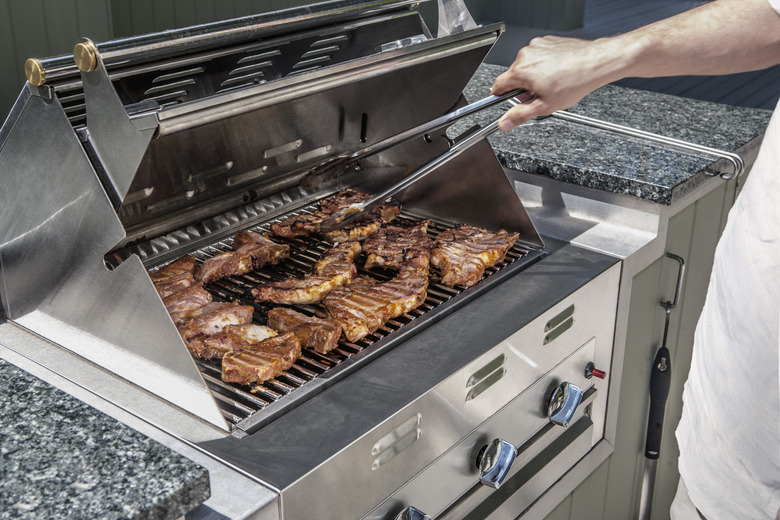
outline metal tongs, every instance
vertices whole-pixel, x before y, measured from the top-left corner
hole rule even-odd
[[[440,117],[353,153],[335,157],[312,170],[302,180],[303,184],[312,185],[306,183],[307,177],[310,181],[316,178],[332,177],[352,167],[359,160],[448,125],[459,119],[513,98],[519,103],[530,100],[533,96],[523,89],[519,89],[497,96],[490,96]],[[467,131],[463,135],[470,134],[455,142],[447,151],[423,165],[383,191],[364,201],[353,204],[335,213],[322,221],[319,225],[320,232],[332,231],[343,227],[358,218],[365,212],[384,202],[416,182],[450,160],[456,157],[498,129],[500,117],[475,132]]]

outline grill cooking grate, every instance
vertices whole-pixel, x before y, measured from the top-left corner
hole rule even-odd
[[[327,354],[323,354],[304,348],[301,356],[290,369],[278,378],[250,387],[222,382],[220,376],[221,370],[219,360],[207,361],[196,359],[196,363],[219,405],[226,420],[234,426],[258,411],[263,410],[285,398],[319,376],[335,368],[354,356],[443,305],[465,290],[445,286],[435,282],[438,274],[433,267],[431,273],[431,282],[425,302],[417,308],[390,321],[378,330],[355,343],[341,339],[338,347]],[[254,323],[265,325],[267,311],[277,305],[252,302],[249,291],[261,283],[293,277],[301,278],[309,274],[322,253],[331,248],[332,244],[310,237],[301,237],[293,239],[273,238],[279,242],[289,244],[291,248],[291,257],[278,265],[265,267],[244,275],[225,278],[205,286],[218,301],[235,301],[255,307]],[[232,237],[199,249],[192,253],[200,262],[215,255],[232,250]],[[484,280],[518,260],[528,255],[529,250],[517,244],[509,250],[504,261],[486,271]],[[357,260],[358,274],[370,276],[381,282],[392,278],[395,273],[362,269],[362,257]],[[324,317],[322,310],[315,305],[295,305],[291,307],[305,314]],[[428,229],[428,235],[435,239],[438,234],[451,226],[432,222]],[[268,233],[268,225],[261,225],[249,229],[262,233]],[[405,214],[401,219],[415,219]]]
[[[275,379],[251,387],[222,382],[220,361],[194,359],[228,423],[234,427],[261,411],[265,412],[275,404],[286,407],[311,383],[327,372],[329,381],[332,372],[343,367],[359,353],[363,357],[374,348],[385,349],[378,344],[385,344],[399,334],[394,333],[411,329],[426,318],[448,307],[447,303],[466,294],[475,293],[508,267],[518,264],[529,265],[543,254],[516,243],[508,252],[504,261],[486,270],[483,280],[468,289],[453,288],[436,283],[440,278],[436,269],[431,267],[431,280],[424,303],[417,308],[390,321],[373,333],[356,342],[350,342],[342,338],[337,348],[324,355],[311,349],[304,348],[301,356],[291,368]],[[251,289],[262,283],[291,277],[302,278],[311,273],[321,254],[332,247],[330,243],[311,237],[300,237],[289,239],[274,237],[276,241],[290,245],[292,254],[284,262],[242,275],[225,278],[205,285],[216,301],[235,301],[255,307],[254,323],[266,325],[267,311],[279,305],[254,302],[249,294]],[[200,262],[223,252],[232,251],[232,236],[203,247],[191,253]],[[370,276],[380,282],[394,278],[395,272],[380,270],[367,270],[362,267],[364,256],[357,258],[358,274]],[[291,308],[308,315],[325,317],[322,309],[315,305],[292,305]],[[435,239],[439,233],[453,226],[432,221],[428,229],[429,236]],[[269,233],[269,223],[247,228],[260,233]],[[419,217],[403,214],[398,220],[419,220]],[[288,218],[296,213],[291,213],[282,218]]]

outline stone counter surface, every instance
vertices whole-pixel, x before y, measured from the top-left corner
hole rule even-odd
[[[210,491],[208,470],[0,358],[0,518],[61,519],[177,519],[209,498]]]
[[[510,169],[545,176],[561,181],[604,191],[627,195],[668,206],[711,178],[707,171],[717,159],[710,156],[696,155],[665,145],[655,144],[648,141],[549,117],[532,121],[510,132],[498,132],[489,138],[503,166]],[[601,120],[729,152],[745,152],[758,145],[771,116],[769,111],[736,107],[608,85],[593,92],[568,111]],[[487,96],[494,79],[507,68],[483,63],[467,87],[466,95],[470,102]],[[506,108],[495,107],[482,112],[476,120],[483,122],[498,116]],[[457,133],[467,128],[473,121],[457,123],[453,130]],[[726,164],[723,171],[731,171],[731,164]]]

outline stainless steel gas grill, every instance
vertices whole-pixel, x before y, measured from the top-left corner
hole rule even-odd
[[[188,253],[200,261],[231,249],[231,237],[239,230],[267,232],[272,222],[312,211],[318,202],[347,187],[378,194],[474,135],[448,136],[446,125],[356,161],[337,175],[310,178],[317,167],[466,106],[461,92],[504,27],[476,25],[460,0],[439,0],[439,34],[433,35],[419,14],[417,1],[387,0],[378,2],[339,1],[102,44],[85,40],[77,44],[73,57],[28,61],[28,81],[0,134],[0,170],[4,187],[0,223],[0,295],[5,319],[0,342],[7,348],[184,442],[233,474],[261,483],[273,498],[273,508],[259,498],[254,518],[322,519],[414,517],[416,509],[436,518],[506,517],[523,513],[581,458],[603,443],[620,267],[618,260],[551,239],[542,241],[486,140],[480,140],[397,194],[404,220],[429,218],[431,238],[461,223],[518,233],[520,238],[503,260],[471,288],[445,287],[433,272],[425,302],[357,342],[341,339],[337,348],[324,355],[309,349],[281,376],[252,387],[222,382],[219,364],[192,358],[147,274]],[[304,276],[330,244],[315,237],[284,239],[293,249],[288,261],[206,284],[214,299],[255,305],[254,323],[265,324],[267,306],[252,302],[247,290],[265,281]],[[216,496],[209,505],[219,510],[224,501],[253,502],[254,497]],[[364,269],[358,259],[360,273],[384,282],[393,274]],[[323,312],[314,304],[294,307],[308,316]],[[231,479],[220,471],[211,478]]]

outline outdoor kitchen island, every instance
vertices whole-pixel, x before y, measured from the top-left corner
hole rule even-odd
[[[635,154],[628,145],[632,141],[615,137],[598,139],[597,131],[575,124],[545,120],[507,134],[494,135],[490,140],[542,235],[553,236],[621,258],[624,263],[619,297],[616,342],[627,346],[616,349],[609,402],[622,405],[609,407],[606,437],[612,448],[600,450],[596,463],[585,459],[568,473],[554,491],[544,494],[528,515],[552,509],[551,518],[597,517],[600,510],[607,519],[632,517],[639,496],[636,481],[647,412],[649,369],[663,329],[661,300],[673,298],[677,266],[663,256],[666,251],[684,255],[688,267],[680,304],[673,312],[670,339],[675,373],[669,400],[659,478],[677,472],[673,428],[680,411],[679,401],[694,327],[703,298],[716,239],[733,198],[736,183],[702,173],[713,160],[692,157],[678,152]],[[610,87],[590,95],[578,108],[589,115],[663,134],[682,133],[683,139],[739,153],[751,164],[770,114],[766,112],[719,106]],[[6,431],[14,431],[24,419],[15,413],[15,407],[35,405],[37,421],[56,418],[64,395],[0,360],[0,368],[9,388],[18,383],[41,392],[5,393],[2,398],[16,405],[0,407],[3,435],[0,450],[3,485],[0,505],[10,517],[25,517],[24,502],[47,501],[53,510],[83,491],[72,482],[61,482],[61,489],[46,488],[45,497],[24,496],[34,488],[12,486],[32,477],[22,466],[11,464],[5,445]],[[193,465],[162,448],[160,457],[182,469],[178,474],[159,473],[159,467],[146,467],[131,458],[91,483],[93,493],[132,487],[126,480],[128,471],[141,481],[169,478],[169,489],[148,489],[133,507],[138,512],[153,509],[163,494],[186,497],[188,507],[209,496],[202,466],[205,456],[93,396],[94,405],[147,434],[164,438],[166,446],[198,461]],[[78,412],[85,421],[73,421],[56,436],[63,447],[87,442],[96,422],[110,419],[85,406]],[[44,369],[39,369],[0,342],[0,356],[89,402],[89,394]],[[467,94],[473,99],[484,96],[500,68],[482,65]],[[124,453],[138,453],[161,449],[130,430],[122,437]],[[38,437],[21,445],[30,461],[43,458],[51,446]],[[212,471],[212,497],[205,504],[246,493],[246,489],[214,490],[215,475]],[[101,510],[74,512],[80,506],[69,506],[74,515],[108,518]],[[111,451],[117,448],[102,441],[91,449]],[[656,500],[668,500],[668,489],[656,489]],[[569,215],[566,225],[559,225],[556,216],[563,211]],[[2,337],[6,339],[13,324],[1,323]],[[121,518],[158,518],[129,513]],[[676,478],[667,478],[665,487],[676,486]],[[615,149],[604,155],[607,144]]]

